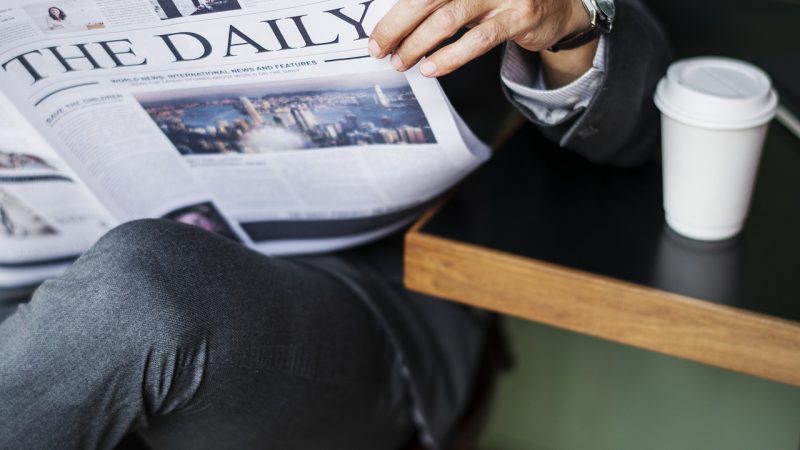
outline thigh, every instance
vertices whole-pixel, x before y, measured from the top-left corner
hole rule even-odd
[[[32,300],[0,326],[0,395],[11,400],[0,405],[2,417],[10,417],[0,435],[20,437],[7,442],[29,447],[102,448],[113,444],[124,434],[136,428],[154,448],[236,448],[325,449],[395,448],[413,435],[404,390],[394,377],[395,354],[381,328],[353,292],[331,276],[292,261],[265,257],[234,243],[187,226],[161,221],[144,221],[122,226],[105,237],[63,276],[40,287]]]
[[[153,447],[170,449],[229,448],[374,450],[398,448],[412,437],[414,431],[410,418],[409,402],[395,366],[396,355],[382,328],[353,292],[335,278],[294,261],[257,255],[252,260],[247,256],[237,256],[227,261],[242,261],[205,271],[200,278],[213,277],[218,281],[202,287],[201,302],[210,305],[201,321],[207,324],[208,359],[199,387],[189,403],[175,411],[154,416],[142,435]]]

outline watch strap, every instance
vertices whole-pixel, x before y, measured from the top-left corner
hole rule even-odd
[[[602,32],[601,28],[596,23],[589,28],[567,36],[546,50],[553,52],[557,52],[563,50],[568,50],[580,47],[599,37]]]
[[[586,44],[597,38],[601,33],[610,31],[610,24],[608,19],[593,0],[581,0],[584,7],[590,19],[590,25],[587,29],[573,33],[563,38],[558,42],[550,47],[547,51],[555,52],[577,48]]]

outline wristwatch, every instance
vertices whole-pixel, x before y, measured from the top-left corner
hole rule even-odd
[[[555,52],[577,48],[593,40],[602,34],[608,34],[612,30],[616,14],[616,10],[614,0],[581,0],[590,17],[590,25],[588,29],[573,33],[565,37],[547,50]]]

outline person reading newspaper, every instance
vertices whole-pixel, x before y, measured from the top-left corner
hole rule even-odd
[[[402,230],[429,202],[486,159],[486,150],[457,119],[435,80],[500,44],[506,45],[501,77],[509,99],[552,140],[597,162],[626,166],[648,160],[657,130],[650,95],[671,57],[662,29],[638,0],[325,0],[302,6],[290,1],[215,0],[203,15],[193,16],[197,2],[59,0],[46,5],[36,1],[12,0],[0,8],[0,90],[8,99],[0,116],[0,281],[10,286],[53,277],[0,325],[0,448],[113,448],[133,432],[154,448],[400,449],[417,440],[430,449],[445,448],[468,403],[492,316],[404,290],[401,279]],[[98,24],[75,32],[42,25],[41,14],[51,6],[61,8],[73,23]],[[464,27],[469,31],[444,48],[433,50]],[[92,246],[62,273],[69,257]]]

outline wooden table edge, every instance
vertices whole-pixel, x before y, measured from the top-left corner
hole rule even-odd
[[[422,228],[438,211],[444,202],[440,202],[423,215],[406,235],[404,280],[407,288],[430,295],[620,343],[800,387],[800,323],[743,310],[537,260],[451,240],[421,232]]]

